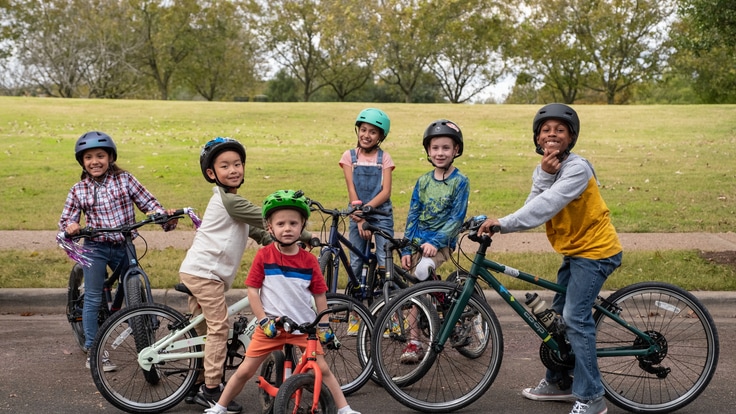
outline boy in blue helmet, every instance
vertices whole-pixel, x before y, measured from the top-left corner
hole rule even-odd
[[[239,194],[238,190],[244,182],[244,171],[246,159],[246,149],[239,141],[229,138],[218,137],[205,143],[200,153],[200,169],[206,181],[216,185],[193,241],[180,267],[180,279],[193,294],[189,298],[189,310],[193,315],[204,314],[206,323],[196,327],[199,335],[207,334],[207,344],[204,350],[204,370],[186,402],[195,402],[207,408],[214,406],[224,387],[221,381],[223,367],[226,357],[227,338],[230,327],[225,292],[230,289],[240,267],[241,260],[249,238],[264,246],[272,241],[270,236],[263,228],[260,206],[255,205]],[[243,408],[233,400],[228,407],[228,413],[239,413]],[[305,232],[303,240],[308,241],[312,234]]]

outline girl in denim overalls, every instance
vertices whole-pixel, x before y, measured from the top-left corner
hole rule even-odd
[[[388,117],[383,111],[373,108],[369,108],[360,112],[356,119],[355,126],[357,138],[357,147],[344,152],[339,163],[343,170],[351,204],[355,203],[370,206],[389,213],[388,216],[376,215],[371,219],[372,223],[393,236],[393,212],[390,198],[392,174],[395,164],[388,153],[380,149],[380,145],[389,133],[390,127],[390,121]],[[360,250],[364,250],[372,236],[371,232],[362,229],[362,225],[364,220],[357,216],[352,216],[349,228],[349,241]],[[379,266],[385,266],[386,258],[383,248],[386,242],[382,237],[376,237],[375,243]],[[352,251],[350,255],[352,269],[356,276],[360,274],[363,263]]]

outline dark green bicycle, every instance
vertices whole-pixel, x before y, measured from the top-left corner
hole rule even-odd
[[[384,387],[395,399],[408,407],[425,412],[447,412],[457,410],[472,404],[488,390],[500,370],[503,351],[503,339],[498,319],[488,303],[476,293],[475,286],[481,278],[512,308],[541,339],[540,358],[546,367],[553,370],[568,370],[573,367],[574,357],[562,329],[556,329],[554,324],[539,319],[504,287],[494,274],[504,274],[553,292],[565,293],[563,286],[488,259],[485,254],[491,243],[491,236],[476,234],[485,217],[479,216],[464,222],[463,229],[469,239],[479,243],[468,277],[463,285],[447,282],[424,282],[408,288],[391,300],[375,321],[371,345],[374,368]],[[707,386],[715,373],[719,355],[719,342],[716,327],[710,313],[694,295],[674,285],[656,282],[643,282],[626,286],[605,298],[599,297],[592,309],[596,326],[598,362],[607,399],[625,410],[640,413],[667,413],[682,408],[696,399]],[[427,350],[415,364],[401,364],[400,356],[410,339],[415,339],[418,332]]]

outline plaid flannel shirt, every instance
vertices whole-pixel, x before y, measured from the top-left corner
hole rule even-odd
[[[61,231],[65,231],[66,227],[73,222],[80,223],[81,213],[85,214],[85,225],[92,228],[107,227],[116,227],[136,222],[134,205],[144,213],[155,212],[163,212],[164,208],[156,199],[134,176],[127,172],[122,172],[117,174],[108,174],[103,182],[99,183],[87,177],[76,183],[69,191],[58,226]],[[118,233],[107,233],[94,238],[95,241],[119,242],[125,241],[123,235]],[[167,231],[175,227],[168,223],[162,227]]]

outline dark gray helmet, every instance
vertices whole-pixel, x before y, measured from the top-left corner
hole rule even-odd
[[[444,119],[440,119],[433,122],[428,126],[424,133],[423,140],[423,146],[428,154],[428,147],[431,139],[440,136],[446,136],[452,138],[459,147],[458,152],[455,156],[456,158],[462,155],[464,146],[462,133],[459,127],[452,121]]]
[[[83,165],[82,155],[86,150],[94,148],[102,148],[106,150],[112,159],[112,162],[115,162],[117,158],[117,151],[115,143],[110,136],[102,132],[96,131],[90,131],[79,137],[75,145],[75,158],[82,167]]]
[[[244,165],[246,158],[246,151],[244,146],[236,140],[229,138],[218,137],[207,142],[202,149],[200,155],[200,163],[202,174],[207,181],[214,184],[216,181],[208,176],[206,172],[207,169],[211,169],[216,156],[225,150],[232,150],[236,152],[240,155],[241,161]]]
[[[543,156],[544,150],[538,145],[537,140],[542,125],[546,120],[553,119],[557,119],[565,122],[570,130],[572,139],[567,152],[573,148],[576,143],[580,130],[580,121],[578,115],[572,108],[567,105],[558,103],[554,103],[543,106],[537,113],[533,121],[533,141],[536,148],[536,152]]]

